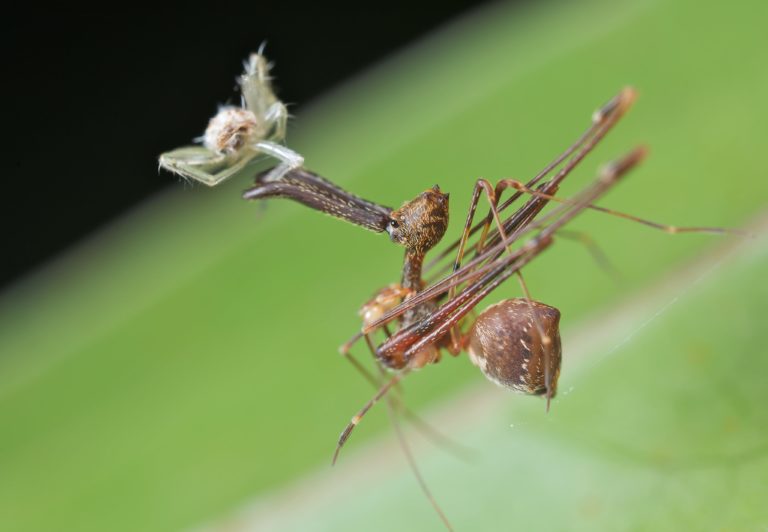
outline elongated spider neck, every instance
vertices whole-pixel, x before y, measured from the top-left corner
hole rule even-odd
[[[403,288],[417,292],[421,290],[422,286],[421,276],[424,257],[424,253],[420,250],[410,249],[406,249],[401,284]]]
[[[411,290],[416,293],[422,290],[423,286],[421,275],[425,253],[421,250],[407,249],[406,251],[401,286],[405,289]],[[427,301],[414,306],[409,309],[403,314],[401,327],[406,327],[427,317],[436,309],[436,305],[434,301]]]

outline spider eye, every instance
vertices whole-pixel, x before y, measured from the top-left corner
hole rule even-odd
[[[389,223],[390,227],[394,228],[398,228],[399,226],[399,222],[396,220],[392,219]]]

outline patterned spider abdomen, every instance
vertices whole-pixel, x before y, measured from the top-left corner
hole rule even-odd
[[[546,374],[548,367],[552,390],[551,397],[555,394],[561,361],[561,343],[559,333],[560,312],[555,308],[539,302],[519,298],[505,300],[489,307],[478,317],[467,335],[467,348],[471,361],[478,366],[488,379],[498,385],[521,393],[541,395],[547,393]],[[540,334],[537,320],[544,334]]]

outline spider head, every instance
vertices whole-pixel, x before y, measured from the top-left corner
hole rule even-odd
[[[425,191],[414,199],[403,204],[399,209],[392,211],[387,231],[392,241],[400,244],[409,249],[420,253],[424,253],[436,245],[445,233],[448,223],[448,217],[449,195],[442,193],[437,185]]]

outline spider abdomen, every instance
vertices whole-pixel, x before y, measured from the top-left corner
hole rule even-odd
[[[478,317],[467,335],[467,348],[471,361],[478,366],[487,378],[498,385],[526,394],[546,394],[548,380],[551,384],[551,397],[555,393],[561,360],[561,343],[559,333],[560,312],[555,308],[539,302],[520,298],[505,300],[489,307]]]

